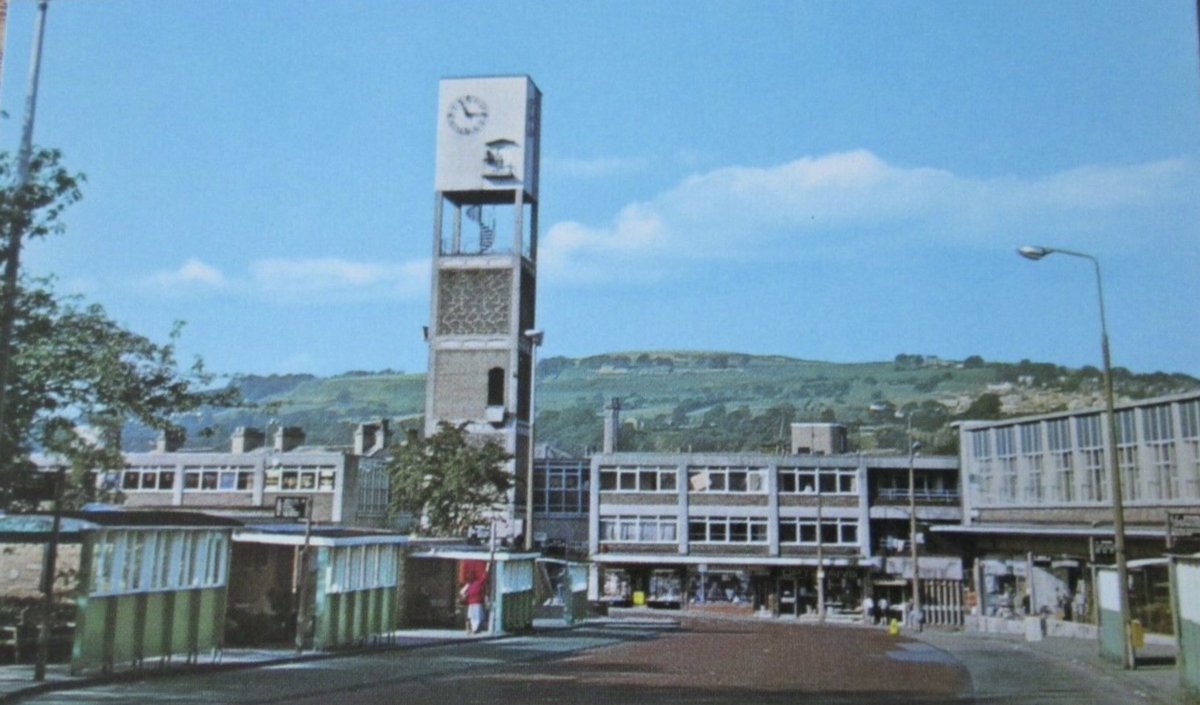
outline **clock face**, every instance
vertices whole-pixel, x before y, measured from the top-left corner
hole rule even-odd
[[[486,123],[488,116],[488,109],[486,104],[479,98],[472,95],[465,95],[454,100],[451,104],[447,114],[448,125],[459,134],[466,135],[475,133],[482,129]]]

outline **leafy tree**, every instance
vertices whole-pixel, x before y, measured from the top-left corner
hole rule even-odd
[[[176,358],[176,346],[183,324],[175,324],[167,344],[158,344],[113,322],[98,304],[85,305],[79,297],[58,297],[45,281],[29,283],[19,290],[15,308],[13,366],[8,392],[7,433],[11,443],[4,458],[4,470],[31,471],[30,453],[39,448],[62,459],[78,479],[91,471],[123,468],[119,437],[124,422],[132,419],[158,430],[177,432],[172,416],[204,406],[227,406],[239,402],[237,392],[231,388],[211,389],[212,377],[198,360],[187,370],[180,370]],[[74,505],[96,498],[88,481],[66,491],[67,504]],[[16,498],[0,489],[0,506],[14,504]]]
[[[13,279],[11,290],[6,282],[1,328],[11,336],[7,345],[0,343],[8,374],[3,390],[3,422],[0,426],[0,472],[6,481],[0,482],[0,508],[27,509],[46,492],[20,493],[21,486],[36,487],[41,476],[35,471],[30,455],[38,448],[56,456],[77,475],[121,467],[119,431],[126,420],[135,420],[158,430],[176,432],[172,416],[206,405],[228,405],[238,400],[235,390],[208,390],[212,380],[198,360],[189,369],[180,371],[174,354],[182,324],[176,324],[166,345],[158,344],[115,323],[98,304],[87,305],[78,297],[60,297],[52,291],[49,281]],[[0,154],[0,185],[0,216],[0,247],[14,272],[20,240],[43,238],[63,232],[63,210],[81,198],[82,175],[69,173],[60,163],[60,152],[42,149],[31,155],[25,180],[15,181],[16,165],[7,155]],[[92,498],[94,483],[86,482],[63,488],[65,500],[72,506]]]
[[[82,197],[79,185],[84,179],[83,175],[70,173],[59,164],[60,153],[53,150],[39,150],[30,155],[23,173],[19,162],[5,153],[0,153],[0,205],[0,251],[5,261],[2,289],[0,293],[0,421],[9,419],[9,391],[4,382],[14,377],[13,355],[20,282],[18,264],[22,242],[61,233],[65,227],[61,219],[63,211]],[[4,432],[10,424],[0,422],[0,464],[9,464],[19,443],[18,437]]]
[[[1002,401],[999,395],[990,392],[982,394],[974,400],[960,416],[964,419],[977,420],[995,420],[1003,417],[1002,406]]]
[[[963,369],[977,369],[985,366],[985,360],[979,355],[970,355],[963,362]]]
[[[414,439],[394,450],[387,467],[391,480],[391,509],[394,514],[407,513],[420,519],[422,529],[435,536],[465,536],[470,528],[480,524],[493,512],[502,506],[513,483],[512,477],[502,465],[512,457],[492,441],[475,446],[469,442],[465,424],[456,426],[442,421],[436,434],[423,439]]]

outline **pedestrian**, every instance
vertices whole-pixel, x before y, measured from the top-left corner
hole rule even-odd
[[[874,619],[874,623],[878,624],[878,615],[875,611],[875,604],[873,599],[869,595],[864,598],[862,605],[864,609],[862,609],[864,624],[870,624]]]
[[[460,594],[467,606],[467,632],[472,634],[481,632],[484,621],[488,572],[483,572],[472,575],[460,590]]]
[[[887,624],[890,619],[889,608],[889,604],[887,598],[880,598],[877,604],[878,611],[885,625]]]

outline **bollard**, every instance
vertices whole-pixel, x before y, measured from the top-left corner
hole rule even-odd
[[[1145,646],[1145,631],[1141,621],[1137,619],[1133,619],[1130,623],[1130,640],[1133,649],[1143,649]]]

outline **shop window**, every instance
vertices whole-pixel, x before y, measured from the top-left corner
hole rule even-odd
[[[751,583],[749,574],[744,571],[732,571],[728,572],[711,572],[692,575],[689,581],[689,600],[693,603],[721,603],[742,604],[751,603]]]

